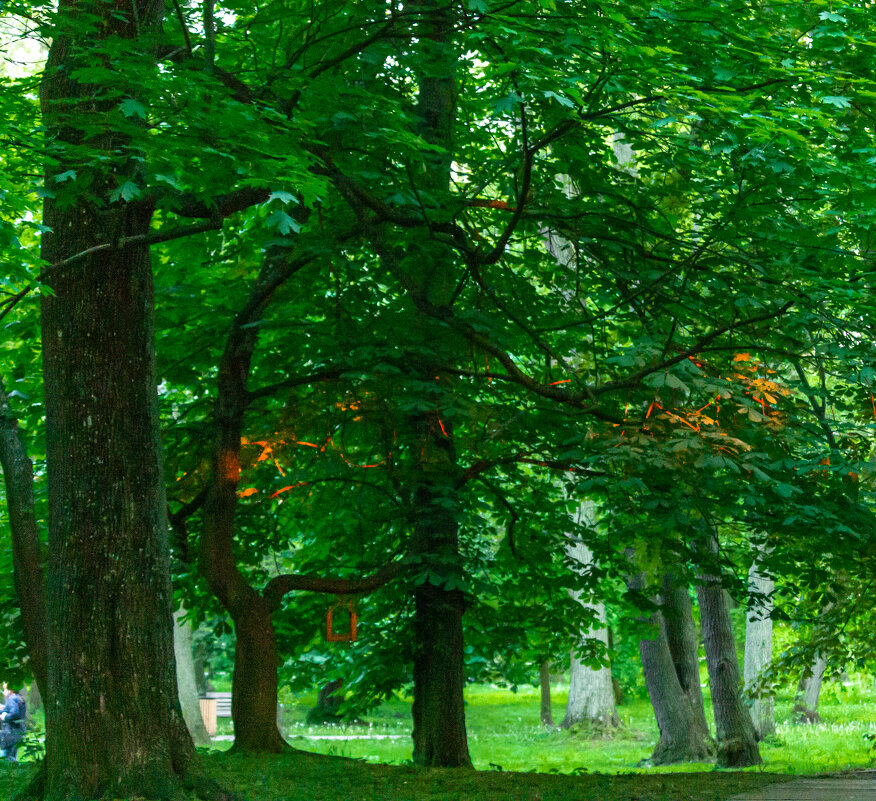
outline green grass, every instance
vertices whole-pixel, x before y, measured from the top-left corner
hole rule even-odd
[[[648,701],[636,699],[618,708],[623,727],[612,737],[591,737],[544,729],[539,723],[539,696],[536,688],[522,688],[517,692],[476,684],[466,689],[466,713],[470,752],[476,768],[548,772],[668,772],[679,768],[638,768],[638,763],[649,756],[659,734]],[[777,736],[760,745],[765,767],[756,769],[798,775],[872,767],[874,757],[864,733],[876,733],[876,694],[871,677],[854,676],[848,686],[826,683],[821,709],[823,723],[815,725],[798,725],[790,722],[791,694],[779,695],[776,711],[778,726]],[[411,756],[410,702],[399,700],[390,701],[367,718],[369,726],[306,726],[305,715],[314,698],[302,695],[298,704],[286,710],[285,733],[295,747],[318,753],[365,759],[375,763],[408,764]],[[556,687],[553,694],[553,711],[555,722],[562,719],[568,688]],[[712,764],[686,765],[688,771],[712,771]],[[705,698],[710,726],[714,730],[708,693]],[[326,737],[355,737],[349,740],[311,738]]]
[[[278,757],[243,757],[223,752],[231,743],[225,742],[202,758],[210,774],[251,801],[722,801],[737,793],[783,779],[788,774],[802,775],[870,767],[874,762],[863,733],[876,733],[876,693],[870,677],[854,676],[846,685],[826,684],[821,709],[824,723],[812,726],[790,724],[791,696],[781,694],[777,702],[778,736],[760,747],[766,765],[745,771],[717,771],[709,764],[640,769],[636,763],[649,755],[658,734],[648,702],[637,699],[618,708],[624,725],[613,738],[592,738],[544,729],[540,724],[538,691],[528,687],[517,692],[481,685],[466,688],[467,714],[470,750],[478,772],[455,770],[417,770],[410,767],[410,703],[401,699],[387,703],[368,718],[368,726],[306,727],[305,714],[316,698],[302,695],[286,711],[284,728],[292,745],[314,754],[299,753]],[[27,782],[35,766],[0,763],[0,799],[10,798]],[[559,686],[554,691],[554,718],[561,719],[567,695]],[[365,737],[357,740],[314,740],[316,735]],[[325,759],[320,753],[359,759]],[[377,739],[374,735],[397,735],[397,739]],[[224,730],[230,731],[230,722],[222,721]]]

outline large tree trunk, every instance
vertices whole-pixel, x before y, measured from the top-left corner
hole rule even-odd
[[[742,684],[726,595],[718,575],[704,575],[698,593],[701,620],[715,721],[718,750],[717,764],[721,767],[744,767],[762,763],[751,717],[742,700]],[[710,538],[709,549],[714,554],[717,550],[717,542]]]
[[[43,294],[42,317],[49,494],[49,554],[47,574],[47,651],[45,795],[50,799],[91,799],[100,796],[175,799],[192,776],[195,752],[180,711],[173,658],[172,603],[154,360],[151,267],[147,245],[110,246],[45,273],[52,292]],[[88,144],[113,156],[125,146],[121,138],[103,134],[107,107],[100,91],[69,79],[77,68],[95,62],[88,48],[110,35],[139,40],[145,50],[157,42],[163,4],[154,0],[136,0],[123,10],[117,4],[61,1],[59,19],[62,25],[86,10],[95,17],[79,41],[72,38],[75,24],[53,38],[41,94],[46,127],[57,141],[81,146],[86,135],[70,126],[93,124]],[[120,238],[147,234],[152,216],[149,207],[118,203],[99,208],[84,199],[62,206],[50,196],[45,199],[43,223],[52,231],[43,235],[43,257],[52,264]],[[104,195],[135,166],[131,163],[110,176],[84,163],[50,165],[49,174],[74,166],[91,194]]]
[[[452,405],[442,394],[428,393],[435,410],[412,418],[416,450],[420,455],[414,470],[414,502],[418,513],[414,523],[413,552],[422,556],[424,568],[444,579],[440,584],[424,583],[415,590],[413,722],[414,764],[432,767],[471,766],[466,733],[463,695],[464,677],[464,650],[462,620],[466,604],[463,593],[453,585],[462,575],[458,541],[459,475],[453,442]],[[454,125],[456,121],[454,22],[454,7],[443,0],[414,0],[410,8],[421,15],[418,23],[420,48],[417,110],[422,138],[441,149],[427,154],[420,187],[443,207],[449,200]],[[453,277],[454,253],[446,246],[437,246],[424,230],[420,244],[424,258],[411,278],[419,293],[429,302],[440,307],[448,304],[456,283]],[[443,328],[425,320],[420,330],[422,345],[433,353],[436,364],[456,357],[456,341],[449,342]],[[424,387],[432,384],[435,371],[428,358],[416,372]]]
[[[288,748],[279,731],[277,722],[278,686],[278,656],[271,610],[261,596],[256,596],[241,614],[235,616],[236,645],[232,693],[232,713],[235,737],[234,748],[239,751],[278,753]]]
[[[186,611],[181,608],[174,613],[174,650],[179,697],[182,714],[191,737],[197,746],[205,747],[210,745],[211,739],[206,729],[200,707],[198,688],[193,656],[193,629],[190,621],[183,621]]]
[[[763,600],[749,602],[746,617],[746,633],[744,659],[744,679],[746,690],[750,692],[756,684],[762,671],[770,665],[772,658],[772,620],[770,616],[772,608],[771,594],[775,588],[773,579],[759,572],[757,562],[753,562],[749,571],[749,591],[765,596]],[[762,740],[774,734],[776,730],[774,711],[774,697],[762,694],[754,697],[750,712],[758,739]]]
[[[457,518],[458,510],[457,469],[453,444],[453,429],[449,418],[440,422],[436,412],[422,416],[416,440],[422,444],[414,501],[417,511],[412,552],[421,556],[424,569],[444,580],[437,586],[427,580],[415,590],[413,721],[414,763],[421,766],[438,767],[472,766],[467,744],[463,696],[464,678],[464,650],[462,626],[465,600],[460,589],[449,589],[445,585],[461,575]]]
[[[707,729],[703,728],[688,695],[681,686],[670,651],[663,617],[658,611],[649,617],[653,627],[653,636],[640,642],[639,646],[646,685],[658,725],[659,739],[651,758],[652,764],[659,765],[687,762],[708,761],[714,757],[714,746]],[[644,577],[640,575],[630,579],[630,589],[639,590],[644,589]]]
[[[794,719],[801,723],[816,723],[820,721],[818,710],[819,697],[824,675],[826,670],[826,660],[822,655],[817,655],[813,664],[809,670],[805,671],[800,680],[798,686],[793,713]]]
[[[680,685],[690,701],[697,719],[697,724],[703,731],[708,732],[708,727],[705,716],[702,688],[700,683],[697,630],[693,620],[692,605],[687,584],[680,584],[670,572],[664,576],[664,582],[660,600],[668,644]]]
[[[11,409],[5,389],[0,379],[0,464],[2,464],[12,543],[14,583],[22,618],[23,631],[32,670],[37,682],[45,688],[47,679],[46,654],[46,621],[44,595],[43,558],[40,536],[34,505],[32,463],[21,440],[16,419]]]
[[[554,727],[554,722],[552,712],[550,675],[550,661],[543,661],[539,667],[540,699],[540,718],[542,725],[549,727]]]
[[[564,729],[581,723],[606,729],[613,728],[620,724],[616,708],[610,667],[591,668],[578,659],[573,648],[570,658],[570,686],[565,715],[561,725]],[[604,603],[595,603],[577,590],[570,594],[587,610],[593,614],[593,625],[581,631],[582,639],[597,639],[608,649],[608,635]],[[575,563],[585,566],[592,562],[593,556],[589,548],[581,542],[571,542],[566,545],[566,553]],[[579,523],[593,524],[593,503],[580,503],[576,518]]]

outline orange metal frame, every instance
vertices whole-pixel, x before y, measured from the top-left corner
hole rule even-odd
[[[326,619],[326,640],[330,642],[352,642],[357,640],[357,615],[354,601],[351,599],[345,601],[340,599],[328,609]],[[350,623],[349,630],[341,632],[335,631],[333,618],[335,610],[344,610],[348,611],[350,618]]]

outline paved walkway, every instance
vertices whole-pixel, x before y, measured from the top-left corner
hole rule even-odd
[[[734,796],[727,801],[876,801],[876,772],[864,772],[835,777],[798,779],[769,785],[753,791]]]

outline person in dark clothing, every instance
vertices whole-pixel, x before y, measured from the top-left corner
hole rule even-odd
[[[24,700],[15,690],[10,690],[3,682],[3,693],[5,700],[5,704],[0,714],[0,746],[4,750],[6,759],[17,763],[17,753],[19,745],[25,734],[26,712],[26,704]]]

